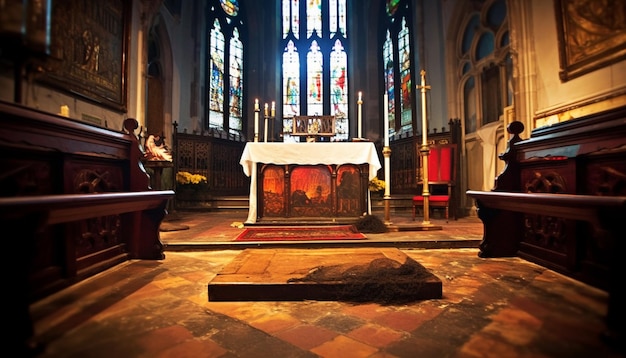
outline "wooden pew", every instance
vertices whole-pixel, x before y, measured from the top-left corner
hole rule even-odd
[[[2,271],[5,275],[4,285],[9,288],[3,302],[14,312],[8,316],[9,342],[16,345],[13,351],[29,354],[35,343],[31,341],[34,331],[29,309],[30,304],[33,298],[29,274],[32,270],[32,262],[36,260],[37,235],[47,226],[79,221],[87,219],[97,220],[107,216],[119,216],[125,229],[122,234],[128,244],[120,244],[118,255],[95,266],[108,267],[132,259],[164,259],[163,247],[159,239],[159,226],[166,213],[165,206],[174,193],[166,190],[125,193],[74,194],[0,198],[0,225],[4,228],[19,228],[19,235],[4,242],[4,247],[12,259],[2,260]],[[67,285],[94,274],[94,267],[90,266],[89,270],[79,272],[73,277],[68,277]]]
[[[91,125],[10,103],[0,102],[0,165],[3,169],[0,176],[0,220],[3,232],[5,257],[0,268],[5,278],[5,301],[12,312],[8,319],[8,342],[25,355],[32,354],[30,341],[33,335],[33,326],[29,311],[30,304],[89,277],[132,259],[164,260],[163,246],[160,240],[159,227],[166,213],[167,202],[175,196],[172,190],[152,190],[149,177],[145,172],[142,162],[144,156],[135,133],[139,123],[133,119],[126,119],[122,131],[116,131]]]
[[[469,190],[465,193],[475,200],[478,214],[484,225],[484,235],[480,247],[480,258],[518,256],[607,291],[609,295],[606,337],[613,343],[620,343],[626,327],[626,307],[619,274],[624,271],[621,262],[624,254],[626,235],[626,186],[626,108],[622,108],[532,131],[531,139],[523,140],[518,135],[524,130],[521,122],[512,122],[508,129],[511,136],[506,152],[499,157],[506,162],[505,170],[497,177],[494,188],[489,192]]]
[[[622,258],[625,251],[626,227],[624,223],[626,216],[626,197],[608,197],[585,195],[495,192],[467,191],[467,195],[475,199],[479,217],[484,222],[484,236],[480,246],[480,257],[527,256],[519,250],[525,234],[525,215],[552,217],[589,223],[598,232],[605,234],[601,236],[603,241],[598,243],[610,253],[605,287],[609,294],[609,298],[606,322],[608,329],[606,337],[619,342],[623,337],[626,321],[626,297],[622,284],[624,280],[620,273],[625,271]],[[545,266],[552,266],[548,260],[533,260]],[[576,241],[569,244],[575,247]],[[578,251],[583,248],[573,248]]]

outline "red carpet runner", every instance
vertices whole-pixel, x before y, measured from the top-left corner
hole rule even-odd
[[[290,227],[262,227],[246,228],[234,241],[301,241],[324,240],[359,240],[366,239],[366,236],[359,232],[354,225],[344,225],[340,226],[312,226]]]

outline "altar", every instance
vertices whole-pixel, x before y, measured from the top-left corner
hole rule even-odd
[[[340,219],[356,218],[370,212],[368,182],[377,175],[378,170],[382,167],[374,145],[370,142],[320,142],[300,143],[248,142],[245,147],[240,162],[246,176],[250,177],[249,213],[246,223],[268,220],[295,219],[305,221],[324,221]]]

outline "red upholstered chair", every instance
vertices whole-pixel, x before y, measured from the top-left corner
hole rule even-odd
[[[428,181],[430,197],[429,198],[429,208],[441,208],[445,209],[445,217],[447,223],[448,221],[451,203],[453,202],[453,189],[456,179],[456,165],[455,161],[456,155],[456,144],[446,144],[444,145],[434,145],[430,147],[430,151],[428,159]],[[423,177],[418,182],[418,195],[414,196],[412,200],[412,210],[413,220],[415,220],[416,210],[423,210],[424,198],[422,195],[423,185]],[[452,216],[456,221],[456,214],[453,209]],[[423,169],[423,164],[419,166]],[[420,163],[422,159],[420,156]]]

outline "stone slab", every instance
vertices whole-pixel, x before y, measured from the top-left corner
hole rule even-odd
[[[208,285],[208,301],[272,301],[335,300],[365,302],[404,302],[442,297],[442,281],[420,264],[396,248],[272,249],[246,249],[221,270]]]

